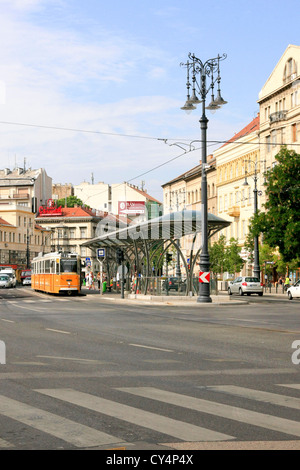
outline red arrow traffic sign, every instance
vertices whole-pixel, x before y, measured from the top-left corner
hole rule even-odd
[[[199,275],[199,282],[204,283],[209,283],[210,281],[210,272],[200,272]]]

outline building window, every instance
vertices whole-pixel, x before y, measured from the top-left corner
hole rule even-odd
[[[219,201],[219,211],[222,212],[222,196],[220,196]]]
[[[296,142],[297,140],[297,126],[296,124],[292,124],[292,142]]]
[[[71,228],[69,234],[70,234],[70,238],[73,239],[75,238],[75,231],[76,229],[75,228]]]
[[[86,238],[87,234],[86,231],[86,227],[80,227],[80,237],[83,238],[81,239]]]
[[[292,93],[291,96],[291,106],[292,108],[296,106],[297,106],[297,91],[296,91]]]
[[[80,250],[81,257],[82,256],[86,256],[86,247],[82,247],[81,245]]]
[[[269,136],[266,137],[266,142],[267,152],[270,152],[271,148],[271,137]]]
[[[244,219],[242,222],[242,237],[245,238],[246,234],[246,224]]]

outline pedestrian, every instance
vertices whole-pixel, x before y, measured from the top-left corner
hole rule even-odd
[[[98,288],[100,292],[101,286],[101,275],[99,271],[97,274],[97,276]]]
[[[288,276],[286,276],[285,283],[284,284],[285,290],[287,290],[290,284],[290,280]]]
[[[94,291],[95,290],[94,277],[92,270],[89,274],[89,289],[90,291],[92,287]]]
[[[278,281],[279,285],[282,285],[283,284],[283,280],[281,275]]]

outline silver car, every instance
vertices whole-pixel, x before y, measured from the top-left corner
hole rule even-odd
[[[259,295],[260,296],[264,295],[263,294],[263,285],[259,280],[258,278],[249,276],[246,276],[242,277],[238,277],[233,281],[230,282],[228,288],[228,294],[231,295],[235,293],[236,293],[242,296],[245,294],[250,295],[254,293]]]
[[[8,288],[12,287],[12,283],[11,278],[7,275],[3,275],[5,274],[1,275],[0,276],[0,288]]]

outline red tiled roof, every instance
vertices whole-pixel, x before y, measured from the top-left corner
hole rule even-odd
[[[0,216],[0,225],[2,225],[13,226],[13,225],[9,223],[2,218]]]
[[[160,204],[161,204],[161,202],[151,196],[146,192],[139,189],[135,187],[133,189],[143,196],[150,201],[156,202]]]
[[[221,148],[228,144],[233,142],[245,136],[250,134],[259,129],[259,113],[252,121],[239,132],[236,134],[224,144]]]

